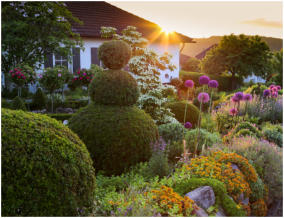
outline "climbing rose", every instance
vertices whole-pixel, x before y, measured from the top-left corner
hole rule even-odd
[[[233,108],[231,109],[230,110],[230,115],[234,116],[235,115],[238,113],[237,109]]]
[[[188,88],[192,88],[194,86],[194,82],[191,80],[186,80],[184,84],[184,86]]]
[[[186,122],[184,125],[185,128],[188,129],[192,128],[192,124],[190,122]]]
[[[252,99],[252,95],[250,94],[246,94],[243,96],[243,100],[247,101],[251,101]]]
[[[217,88],[219,84],[218,85],[218,81],[214,80],[210,80],[208,84],[209,87],[213,88]]]
[[[202,103],[205,103],[209,101],[209,95],[207,93],[203,92],[199,93],[198,97],[198,101]]]
[[[201,85],[207,85],[209,83],[210,79],[208,76],[202,75],[204,76],[200,76],[199,79],[200,86]]]

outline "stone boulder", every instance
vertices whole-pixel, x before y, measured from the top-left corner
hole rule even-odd
[[[59,107],[57,108],[56,109],[56,113],[74,113],[73,109],[71,108],[65,108]]]
[[[186,194],[190,199],[194,200],[196,204],[200,207],[201,207],[206,210],[207,209],[211,206],[215,204],[215,195],[213,189],[209,186],[202,186]]]

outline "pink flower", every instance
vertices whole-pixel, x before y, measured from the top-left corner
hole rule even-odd
[[[188,88],[192,88],[194,86],[194,82],[191,80],[186,80],[184,84],[184,86]]]
[[[238,112],[236,108],[234,108],[230,109],[230,113],[229,111],[230,115],[232,115],[233,116],[237,114]]]
[[[77,80],[79,78],[75,77],[74,80]]]
[[[80,74],[80,70],[76,73],[79,74]]]
[[[273,89],[275,86],[276,85],[271,85],[270,84],[269,89]]]
[[[276,86],[276,87],[278,91],[281,90],[281,86],[279,85]]]
[[[13,77],[16,75],[13,73],[12,76]]]
[[[86,78],[87,79],[89,79],[88,75]]]
[[[199,93],[198,97],[198,101],[202,103],[205,103],[209,101],[209,99],[210,99],[208,94],[204,92],[200,92],[202,93]]]
[[[84,71],[83,75],[86,76],[87,75]]]
[[[84,77],[80,77],[80,80],[84,79],[82,78]]]

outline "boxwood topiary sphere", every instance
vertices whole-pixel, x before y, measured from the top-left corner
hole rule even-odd
[[[128,62],[131,56],[131,48],[127,43],[120,40],[113,40],[111,41],[105,42],[99,47],[98,54],[99,59],[102,60],[102,61],[105,66],[106,67],[110,69],[120,69],[124,67]]]
[[[133,105],[137,102],[139,95],[138,87],[136,81],[128,72],[120,70],[107,70],[102,72],[98,72],[91,83],[89,89],[89,94],[91,98],[95,103],[109,105],[117,105],[126,106]]]
[[[179,101],[175,102],[172,102],[166,105],[171,109],[172,114],[173,112],[174,114],[176,119],[181,123],[183,123],[184,121],[184,115],[185,111],[186,101]],[[190,122],[192,124],[193,128],[197,126],[198,122],[199,113],[200,113],[198,108],[195,105],[188,103],[187,108],[186,118],[185,122]]]
[[[93,159],[96,170],[103,170],[106,175],[121,174],[127,168],[140,162],[148,161],[151,156],[151,143],[154,143],[158,137],[158,129],[150,116],[143,111],[133,106],[117,106],[97,105],[91,102],[91,104],[77,112],[69,121],[69,126],[83,141],[86,145]]]
[[[95,183],[95,179],[94,170],[90,156],[83,142],[72,132],[66,127],[55,120],[44,115],[6,109],[2,109],[2,185],[2,216],[69,216],[88,215],[89,209],[93,202]]]

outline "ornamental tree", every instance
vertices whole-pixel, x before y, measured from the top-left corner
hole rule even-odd
[[[71,74],[66,67],[57,66],[53,68],[46,68],[43,73],[39,75],[39,82],[44,91],[50,94],[51,95],[52,109],[52,113],[53,111],[53,95],[57,89],[62,89],[64,85],[65,84],[68,82],[72,75]]]
[[[21,64],[23,65],[19,65],[13,69],[9,71],[9,74],[12,82],[17,85],[18,89],[18,96],[21,96],[21,90],[24,85],[32,84],[35,83],[36,79],[36,74],[32,68],[27,65]]]
[[[34,68],[41,66],[39,64],[44,62],[45,56],[50,53],[57,53],[71,58],[72,47],[73,49],[77,44],[81,49],[83,45],[79,35],[73,32],[71,28],[71,23],[81,23],[78,18],[73,17],[72,13],[68,10],[63,2],[48,2],[17,1],[13,2],[2,2],[2,20],[1,24],[2,36],[2,53],[1,57],[2,65],[2,70],[5,74],[12,68],[21,63],[25,63]],[[63,43],[64,47],[61,46]]]
[[[235,77],[245,78],[246,77],[253,74],[262,78],[266,78],[270,68],[269,65],[270,51],[268,45],[264,42],[263,42],[259,36],[246,36],[242,34],[238,36],[233,34],[226,36],[224,36],[218,45],[210,50],[202,60],[201,65],[202,72],[205,72],[211,74],[215,74],[228,73],[232,75],[232,85],[235,89]]]
[[[168,89],[171,89],[172,92],[176,92],[175,91],[174,87],[169,85],[163,85],[160,80],[159,76],[161,70],[165,70],[168,69],[172,71],[176,68],[170,61],[171,55],[167,53],[160,55],[154,51],[146,47],[149,41],[141,36],[143,35],[137,31],[136,27],[132,26],[128,26],[123,30],[121,31],[121,35],[117,34],[116,28],[110,27],[101,27],[101,36],[105,38],[111,38],[116,40],[120,40],[124,41],[130,45],[132,50],[132,56],[128,64],[129,68],[131,72],[134,76],[138,84],[140,95],[138,102],[138,107],[148,112],[157,124],[162,124],[172,122],[178,122],[174,117],[174,115],[166,105],[168,100],[166,94]]]

